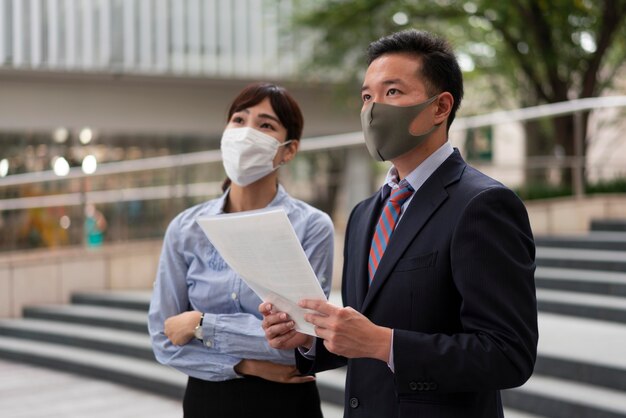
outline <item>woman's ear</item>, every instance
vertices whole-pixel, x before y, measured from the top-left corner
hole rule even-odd
[[[283,164],[288,162],[294,158],[297,153],[299,149],[300,141],[294,139],[283,147],[284,148],[282,161],[281,164]]]
[[[435,112],[434,121],[436,125],[440,124],[447,120],[449,116],[452,109],[454,103],[454,99],[451,93],[447,92],[442,92],[437,100],[437,108]]]

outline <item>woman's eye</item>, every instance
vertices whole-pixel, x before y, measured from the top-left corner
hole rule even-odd
[[[266,129],[275,130],[274,126],[269,123],[263,123],[259,126],[263,129]]]
[[[372,97],[368,94],[366,94],[362,96],[363,103],[364,102],[366,102],[370,100],[371,98]]]
[[[244,122],[243,118],[239,116],[234,116],[233,118],[232,116],[231,122],[238,124],[240,124]]]

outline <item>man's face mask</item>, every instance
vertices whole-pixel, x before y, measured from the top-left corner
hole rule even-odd
[[[434,124],[428,113],[424,113],[422,118],[418,118],[423,111],[438,98],[437,94],[424,102],[409,106],[397,106],[374,102],[366,106],[361,113],[361,122],[367,148],[372,157],[378,161],[385,161],[394,159],[406,153],[425,141],[440,124]],[[419,134],[415,135],[410,132],[410,128],[414,121],[417,121],[417,130]]]
[[[221,141],[221,148],[223,164],[227,175],[235,184],[244,187],[266,176],[278,168],[273,166],[273,161],[280,146],[288,144],[291,140],[281,144],[276,138],[249,127],[242,128],[231,128],[224,131]]]

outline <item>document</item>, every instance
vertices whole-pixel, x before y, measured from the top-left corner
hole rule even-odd
[[[289,220],[283,207],[266,209],[205,217],[195,219],[225,261],[263,301],[270,302],[280,310],[288,313],[295,323],[296,330],[314,336],[314,326],[304,320],[305,310],[297,305],[301,299],[327,299]]]

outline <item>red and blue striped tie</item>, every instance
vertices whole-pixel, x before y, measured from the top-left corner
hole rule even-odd
[[[392,190],[391,194],[381,214],[375,230],[369,255],[368,269],[369,275],[369,282],[371,283],[380,261],[387,246],[389,240],[397,222],[402,206],[414,191],[410,185],[406,180],[402,180],[397,188]]]

